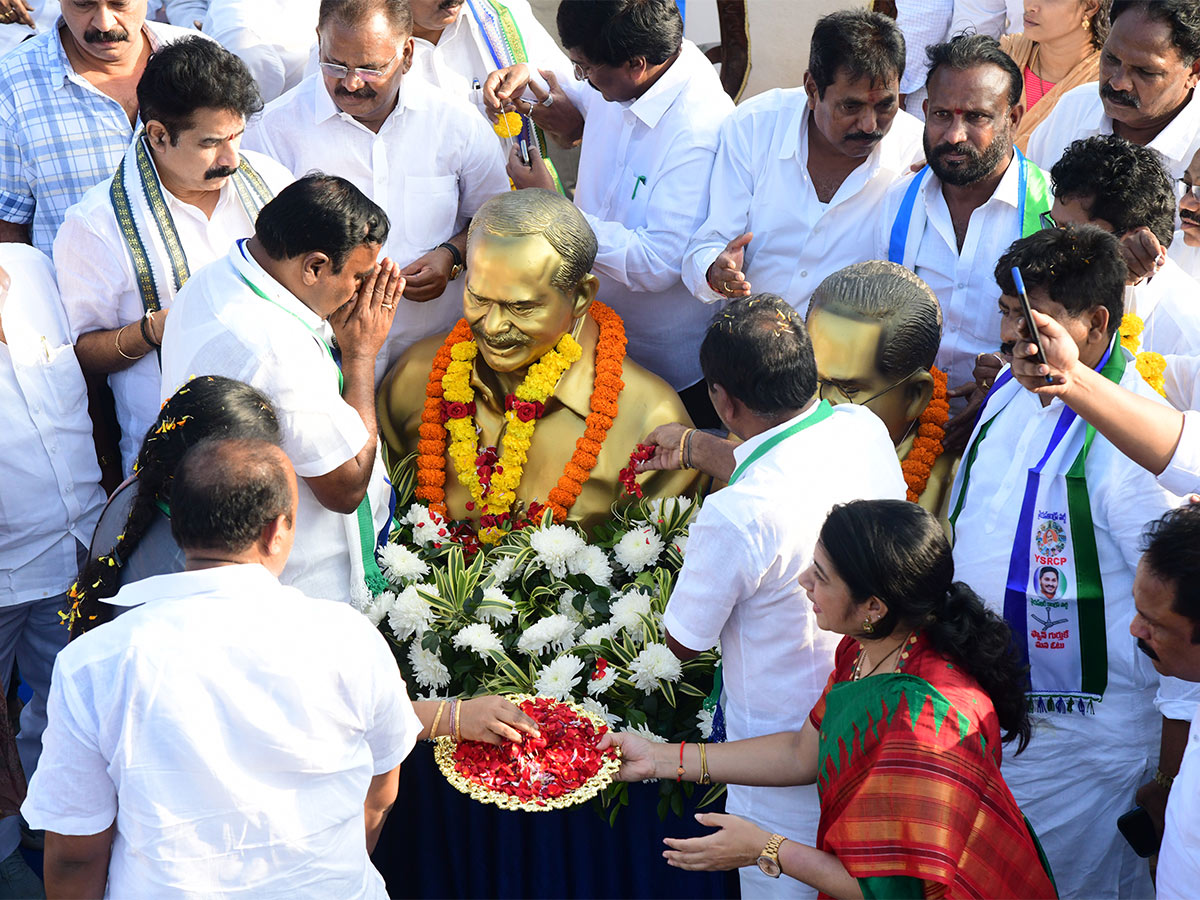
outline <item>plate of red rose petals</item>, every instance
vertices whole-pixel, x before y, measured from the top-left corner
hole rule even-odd
[[[539,737],[524,736],[523,742],[505,741],[498,745],[474,741],[455,743],[451,737],[438,738],[434,756],[439,768],[453,786],[480,802],[491,803],[510,810],[537,811],[566,808],[589,800],[612,781],[620,765],[617,749],[597,750],[597,742],[609,729],[600,717],[573,703],[526,695],[512,695],[506,697],[538,724]]]

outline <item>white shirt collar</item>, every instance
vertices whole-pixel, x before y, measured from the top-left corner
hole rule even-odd
[[[329,92],[320,69],[310,77],[313,78],[314,124],[319,125],[334,117],[339,117],[366,131],[370,131],[352,116],[344,112],[337,106]],[[419,77],[406,74],[402,77],[395,107],[385,121],[385,127],[392,122],[394,117],[408,108],[415,108],[422,105],[423,96],[411,86]]]
[[[1191,160],[1193,142],[1200,127],[1200,101],[1197,97],[1197,92],[1193,89],[1191,96],[1176,116],[1148,145],[1170,160],[1183,160],[1185,165]],[[1095,99],[1098,116],[1097,128],[1101,133],[1114,134],[1114,121],[1104,110],[1103,102],[1099,95],[1097,82],[1097,91]]]
[[[912,160],[911,152],[895,128],[900,117],[909,115],[901,110],[896,115],[889,130],[855,171],[865,171],[872,174],[880,168],[885,167],[892,171],[906,172]],[[806,103],[791,107],[790,120],[786,125],[784,136],[780,143],[778,158],[782,160],[794,157],[807,166],[808,147],[807,134],[810,121],[810,111]]]
[[[280,586],[278,579],[260,564],[239,564],[173,573],[151,577],[125,585],[108,602],[119,607],[133,607],[149,602],[234,591],[248,598],[267,596],[269,590]]]
[[[235,242],[229,253],[229,259],[235,270],[242,279],[253,285],[286,310],[296,316],[311,329],[324,336],[327,325],[325,321],[262,268],[250,253],[246,246],[248,239],[241,239]]]
[[[815,414],[821,405],[821,401],[815,401],[808,409],[770,429],[752,437],[735,447],[733,451],[736,464],[740,465],[761,445],[783,431]]]
[[[1020,166],[1015,151],[1001,180],[995,189],[992,195],[984,205],[998,201],[1006,204],[1015,209],[1020,209],[1020,198],[1018,194],[1018,186],[1020,179]],[[935,174],[931,170],[923,187],[927,205],[934,198],[940,196],[942,184]],[[1033,165],[1032,161],[1028,161],[1028,165]]]
[[[689,82],[689,42],[684,41],[680,52],[674,61],[645,94],[628,104],[628,109],[650,128],[654,128]]]

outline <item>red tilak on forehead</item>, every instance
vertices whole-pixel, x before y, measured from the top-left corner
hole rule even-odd
[[[964,110],[959,108],[955,108],[953,112],[957,115],[962,115],[966,112]]]

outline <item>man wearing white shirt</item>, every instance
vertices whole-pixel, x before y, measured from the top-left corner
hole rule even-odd
[[[1110,15],[1112,28],[1101,52],[1098,83],[1077,86],[1061,98],[1050,115],[1034,131],[1027,144],[1029,158],[1045,168],[1052,166],[1073,140],[1110,132],[1160,152],[1173,179],[1181,177],[1200,145],[1200,101],[1195,101],[1194,89],[1200,77],[1200,13],[1194,0],[1114,0]]]
[[[808,72],[802,89],[774,90],[744,103],[723,123],[709,189],[709,216],[692,237],[683,261],[682,280],[695,297],[710,303],[749,294],[752,289],[779,294],[800,310],[821,281],[835,270],[872,257],[869,229],[885,191],[921,157],[919,120],[899,110],[899,79],[905,63],[903,39],[894,22],[882,15],[854,9],[822,17],[813,31]]]
[[[34,691],[31,701],[23,707],[17,745],[26,777],[33,775],[40,756],[53,661],[69,637],[58,613],[70,605],[66,595],[80,567],[105,500],[93,444],[84,379],[72,347],[49,259],[28,245],[0,243],[0,451],[3,500],[0,504],[0,684],[7,691],[15,657],[23,681]],[[14,852],[21,838],[17,815],[0,820],[0,860]]]
[[[997,38],[1005,34],[1023,32],[1024,10],[1024,0],[954,0],[952,18],[948,34],[952,35],[968,30]]]
[[[31,823],[46,829],[45,870],[47,893],[54,897],[215,896],[385,898],[384,881],[368,859],[397,791],[399,767],[422,731],[387,643],[364,616],[350,608],[282,586],[278,579],[292,549],[297,521],[297,479],[281,449],[266,441],[225,438],[202,441],[183,457],[172,488],[172,532],[186,555],[186,570],[125,585],[119,597],[143,605],[83,636],[64,650],[55,668],[45,764],[34,778],[22,810]]]
[[[461,314],[461,287],[447,288],[461,273],[465,257],[466,231],[470,219],[486,199],[509,189],[503,156],[494,132],[473,107],[418,78],[405,77],[413,60],[412,21],[407,0],[373,0],[347,8],[333,3],[323,3],[318,29],[321,70],[269,105],[248,134],[246,144],[285,164],[298,177],[315,169],[346,178],[387,212],[393,223],[385,253],[402,265],[407,287],[396,311],[394,329],[378,359],[377,381],[405,348],[423,338],[449,329]]]
[[[263,107],[253,80],[240,59],[211,40],[195,37],[176,42],[153,54],[138,85],[139,105],[145,126],[136,136],[116,174],[90,189],[69,211],[55,241],[55,261],[62,297],[83,371],[107,376],[115,397],[124,475],[129,476],[146,432],[158,414],[161,378],[158,351],[174,294],[191,273],[226,255],[234,240],[252,235],[259,208],[293,179],[287,169],[259,154],[238,152],[246,120]]]
[[[1151,892],[1148,869],[1115,829],[1115,820],[1135,803],[1134,797],[1158,766],[1171,775],[1186,722],[1179,721],[1179,686],[1161,681],[1129,635],[1138,541],[1145,525],[1179,502],[1060,401],[1028,392],[1004,373],[989,392],[957,476],[950,505],[956,571],[994,611],[1004,615],[1030,668],[1033,735],[1025,752],[1004,761],[1005,779],[1042,842],[1063,897],[1147,897]],[[1052,317],[1069,333],[1080,361],[1105,379],[1143,397],[1156,398],[1116,338],[1123,303],[1124,267],[1116,238],[1092,226],[1048,229],[1016,242],[996,265],[1002,339],[1017,342],[1022,311],[1009,269],[1019,267],[1034,310]],[[1037,576],[1046,564],[1061,572],[1058,599],[1049,602],[1037,592]],[[1156,693],[1169,720],[1155,711]]]
[[[1136,237],[1135,232],[1147,233],[1163,249],[1172,243],[1176,206],[1171,177],[1165,172],[1158,153],[1114,135],[1102,135],[1074,142],[1050,170],[1054,200],[1051,216],[1056,224],[1093,224],[1119,237],[1123,243]],[[1159,257],[1164,261],[1146,277],[1131,271],[1127,277],[1124,315],[1140,318],[1142,327],[1130,326],[1128,337],[1138,345],[1128,349],[1163,354],[1200,354],[1200,285],[1168,257]]]
[[[896,22],[904,37],[906,50],[906,63],[901,79],[899,88],[904,108],[917,117],[923,117],[922,105],[926,95],[924,87],[928,66],[925,50],[929,46],[945,41],[951,34],[950,25],[955,3],[951,0],[901,0],[896,5]]]
[[[305,76],[315,43],[315,30],[320,0],[212,0],[203,16],[203,32],[212,37],[243,60],[252,74],[265,100],[273,100],[300,82]]]
[[[664,616],[669,644],[678,657],[688,659],[720,642],[723,656],[723,704],[729,741],[799,729],[827,682],[838,638],[819,629],[798,576],[810,563],[821,526],[833,505],[857,499],[904,499],[906,488],[891,439],[881,420],[865,407],[816,401],[816,364],[802,318],[785,300],[768,294],[734,301],[714,318],[699,353],[713,403],[728,429],[745,441],[733,451],[737,464],[728,487],[710,496],[690,530],[687,559]],[[788,788],[730,787],[726,809],[765,828],[811,844],[816,838],[820,806],[815,785]],[[773,879],[749,867],[740,871],[743,897],[810,897],[816,892],[794,879]]]
[[[707,58],[689,41],[683,40],[683,21],[674,0],[643,0],[637,19],[607,4],[569,3],[559,8],[558,27],[569,57],[588,73],[589,93],[583,98],[586,121],[574,200],[596,235],[599,249],[593,271],[601,281],[598,296],[625,319],[629,355],[679,391],[694,422],[701,427],[719,426],[703,383],[697,354],[712,312],[680,282],[680,268],[689,237],[704,219],[708,206],[708,187],[720,124],[734,107]],[[540,158],[528,169],[514,156],[508,171],[516,187],[555,187]],[[616,46],[627,56],[619,59],[608,56]]]
[[[236,243],[226,256],[196,273],[179,294],[164,335],[161,399],[167,399],[193,375],[222,375],[252,384],[273,400],[280,423],[283,447],[301,479],[296,547],[281,580],[312,595],[345,602],[363,598],[364,584],[378,592],[382,578],[373,559],[379,533],[390,525],[391,494],[379,450],[374,398],[374,368],[405,282],[396,263],[375,261],[388,233],[388,217],[349,182],[334,176],[310,175],[288,186],[260,212],[254,238]]]
[[[954,395],[961,396],[974,386],[973,368],[976,355],[996,350],[1000,342],[994,304],[997,289],[991,275],[996,260],[1013,240],[1042,228],[1040,215],[1051,207],[1047,176],[1017,152],[1011,139],[1024,110],[1020,104],[1022,81],[1020,70],[994,39],[980,35],[963,35],[929,49],[930,66],[923,145],[928,167],[893,185],[882,204],[874,255],[909,267],[933,289],[944,315],[944,331],[936,365],[947,374]],[[961,438],[970,424],[970,408],[957,418]]]

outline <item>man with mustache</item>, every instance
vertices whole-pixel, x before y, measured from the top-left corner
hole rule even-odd
[[[151,51],[192,32],[146,20],[146,0],[98,0],[64,3],[58,26],[29,40],[0,59],[0,240],[30,243],[47,254],[66,212],[88,189],[112,174],[129,144],[138,115],[136,87]]]
[[[174,294],[193,272],[226,254],[234,240],[252,235],[258,210],[293,179],[288,171],[268,157],[239,151],[246,120],[262,108],[255,81],[239,58],[210,40],[195,35],[169,45],[151,56],[137,88],[143,126],[114,175],[89,190],[68,212],[53,248],[61,295],[83,371],[107,377],[114,394],[124,475],[129,475],[147,429],[155,420],[159,409],[159,348]]]
[[[883,203],[874,254],[910,268],[933,289],[943,312],[944,330],[936,365],[948,375],[952,397],[964,397],[974,388],[973,367],[976,356],[994,349],[1000,341],[994,311],[995,285],[989,273],[997,258],[1014,239],[1041,229],[1040,214],[1051,206],[1047,175],[1013,147],[1013,134],[1023,114],[1021,71],[992,37],[965,34],[928,49],[927,101],[923,143],[928,166],[892,187]],[[948,425],[947,445],[959,449],[969,430],[973,408],[960,411]]]
[[[470,105],[419,78],[406,77],[413,61],[413,17],[407,0],[321,0],[317,29],[320,70],[270,104],[248,134],[247,145],[279,160],[298,177],[314,169],[344,177],[386,210],[393,224],[384,253],[402,265],[406,286],[395,313],[393,329],[378,359],[376,382],[407,347],[423,338],[449,329],[460,313],[461,285],[449,286],[463,272],[468,221],[488,198],[509,188],[502,151],[489,124]]]
[[[1177,189],[1182,191],[1178,204],[1177,214],[1180,227],[1175,234],[1168,251],[1168,258],[1176,263],[1188,274],[1194,278],[1200,279],[1200,190],[1196,189],[1200,182],[1200,149],[1191,160],[1176,184]]]
[[[722,126],[710,184],[708,217],[693,236],[683,259],[681,279],[694,296],[709,303],[766,291],[780,295],[799,310],[826,276],[847,265],[870,258],[870,241],[864,239],[865,223],[873,219],[883,194],[919,157],[919,121],[899,109],[899,80],[905,64],[904,39],[892,19],[857,9],[834,13],[819,20],[812,34],[809,65],[802,88],[769,91],[740,105]]]
[[[1173,179],[1181,177],[1200,145],[1200,101],[1193,103],[1193,91],[1200,77],[1200,3],[1195,0],[1114,0],[1110,14],[1111,30],[1101,53],[1098,86],[1082,85],[1063,96],[1050,116],[1033,132],[1028,144],[1028,156],[1046,168],[1058,160],[1072,141],[1100,134],[1115,134],[1134,143],[1150,147],[1161,154]]]

